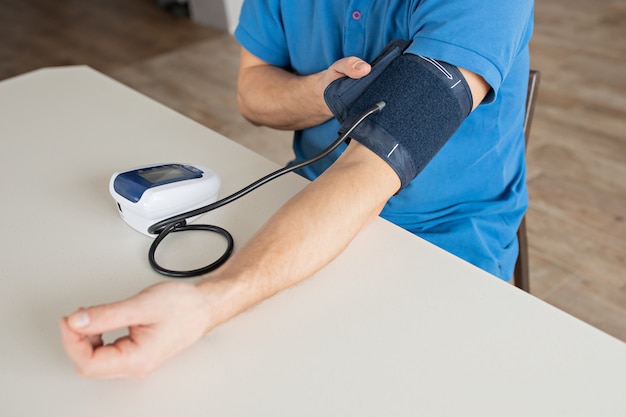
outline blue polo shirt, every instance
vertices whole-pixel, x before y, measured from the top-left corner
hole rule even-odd
[[[518,249],[516,232],[527,205],[525,174],[523,119],[529,67],[528,43],[532,34],[534,1],[530,0],[278,0],[245,0],[235,36],[245,49],[267,63],[304,75],[324,70],[340,58],[356,55],[370,63],[390,40],[399,39],[412,41],[407,52],[445,61],[481,75],[491,87],[491,91],[480,106],[470,114],[455,134],[421,173],[404,189],[387,203],[380,216],[505,280],[511,280]],[[326,147],[337,137],[338,122],[331,120],[321,125],[295,132],[293,147],[297,161],[312,156]],[[302,174],[312,180],[331,165],[343,148],[323,161],[304,169]]]

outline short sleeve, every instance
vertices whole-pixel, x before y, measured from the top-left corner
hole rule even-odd
[[[241,46],[260,59],[270,64],[282,67],[288,67],[290,62],[283,24],[282,14],[280,0],[247,0],[243,3],[240,15],[239,22],[234,34]]]
[[[485,101],[493,101],[503,81],[519,55],[524,51],[532,33],[534,2],[530,0],[471,0],[457,1],[424,0],[418,1],[409,19],[412,44],[406,52],[431,57],[480,74],[493,89]]]

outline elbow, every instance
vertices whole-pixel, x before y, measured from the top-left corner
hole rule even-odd
[[[237,100],[238,110],[242,117],[247,121],[255,126],[261,126],[261,123],[257,119],[254,112],[248,104],[245,96],[238,90],[237,96]]]

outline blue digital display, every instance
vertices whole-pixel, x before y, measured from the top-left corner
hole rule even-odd
[[[140,200],[144,192],[148,189],[168,184],[191,179],[202,178],[203,171],[189,165],[175,164],[166,164],[147,167],[125,172],[118,174],[114,181],[114,188],[117,193],[128,200],[136,203]]]

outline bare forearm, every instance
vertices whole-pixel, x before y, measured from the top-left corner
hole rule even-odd
[[[259,65],[246,68],[240,72],[238,84],[238,101],[241,114],[252,123],[287,130],[299,130],[322,123],[332,116],[323,99],[323,90],[325,86],[321,86],[321,76],[317,74],[305,76],[296,75],[276,67],[264,65]]]
[[[378,214],[386,201],[400,185],[395,173],[376,176],[370,162],[359,160],[357,153],[370,151],[361,147],[355,153],[344,158],[293,198],[275,214],[263,228],[219,271],[201,284],[209,292],[213,293],[217,285],[220,294],[227,294],[228,303],[219,303],[224,307],[217,313],[216,322],[222,322],[264,299],[307,278],[332,260],[344,249],[360,230]]]
[[[275,66],[269,64],[261,60],[242,48],[241,52],[238,85],[238,101],[241,114],[252,123],[287,130],[300,130],[320,124],[330,119],[332,115],[324,100],[324,90],[335,79],[346,76],[353,78],[360,78],[368,74],[371,68],[369,64],[356,57],[349,57],[338,60],[327,69],[310,75],[297,75]]]

